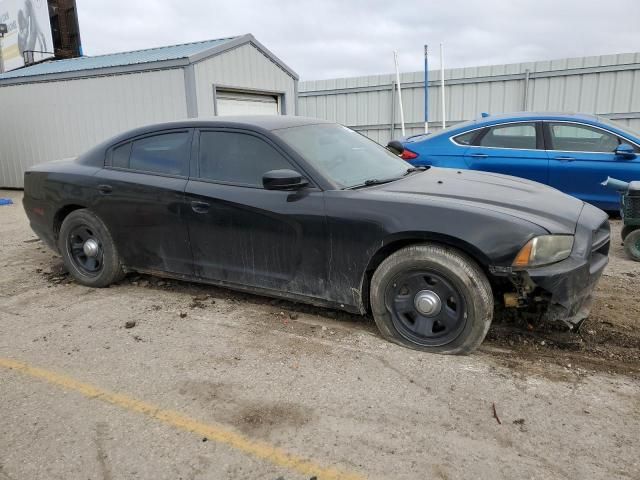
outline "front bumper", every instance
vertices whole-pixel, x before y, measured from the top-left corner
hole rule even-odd
[[[571,255],[565,260],[549,266],[525,270],[518,273],[527,277],[525,280],[537,288],[531,290],[539,294],[541,290],[549,300],[548,307],[544,315],[544,320],[557,321],[562,321],[572,327],[578,327],[588,315],[590,310],[593,292],[608,262],[608,255],[610,243],[610,229],[607,214],[590,205],[585,204],[577,224],[573,249]]]

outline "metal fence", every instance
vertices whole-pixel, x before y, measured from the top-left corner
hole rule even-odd
[[[447,125],[476,118],[483,112],[494,113],[522,111],[544,111],[594,113],[620,122],[629,127],[640,131],[640,53],[585,57],[524,63],[451,69],[445,70],[446,114]],[[299,82],[298,111],[300,115],[321,118],[341,123],[361,132],[382,144],[401,135],[395,74]],[[407,135],[422,133],[424,129],[424,72],[401,73],[402,97]],[[435,131],[441,128],[442,120],[440,97],[440,72],[429,71],[429,108],[430,130]]]

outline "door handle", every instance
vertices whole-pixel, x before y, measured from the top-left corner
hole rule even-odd
[[[112,193],[113,189],[111,185],[101,184],[103,185],[98,185],[98,190],[101,194],[105,194],[106,195]]]
[[[554,157],[554,160],[569,162],[575,161],[575,159],[574,157],[564,156],[557,156],[559,157]]]
[[[487,158],[488,156],[488,154],[476,153],[472,153],[474,154],[470,154],[470,157],[479,158]]]
[[[197,213],[202,213],[200,214],[208,213],[210,205],[209,203],[198,201],[192,201],[191,204],[192,210]]]

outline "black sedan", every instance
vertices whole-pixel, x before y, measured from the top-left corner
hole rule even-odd
[[[263,116],[184,121],[144,127],[117,136],[72,160],[51,162],[31,168],[25,175],[24,206],[34,232],[62,256],[66,267],[80,284],[101,288],[121,279],[128,270],[202,282],[364,314],[371,312],[383,336],[411,348],[443,353],[469,353],[483,341],[496,308],[510,308],[576,326],[586,317],[591,293],[608,260],[609,224],[604,212],[551,188],[533,182],[497,174],[434,168],[412,168],[395,154],[344,126],[309,118]]]

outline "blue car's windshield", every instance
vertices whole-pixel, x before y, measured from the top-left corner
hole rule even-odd
[[[275,130],[273,132],[295,149],[302,157],[320,172],[342,188],[351,188],[369,183],[393,180],[403,176],[410,165],[378,144],[364,136],[346,127],[336,124],[314,124]]]

